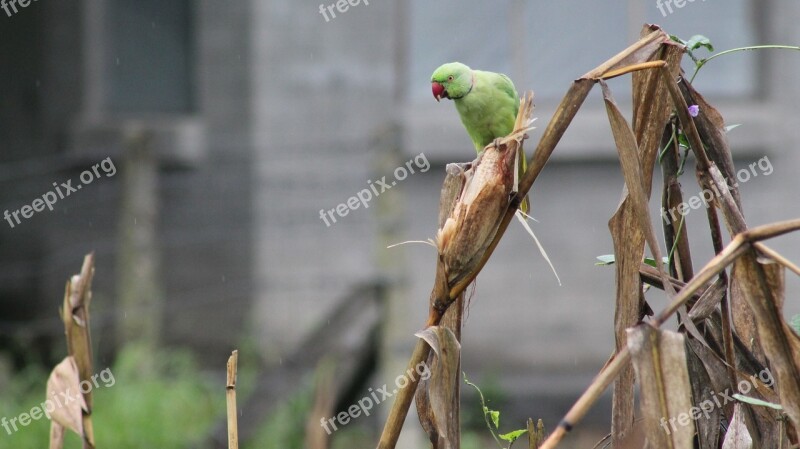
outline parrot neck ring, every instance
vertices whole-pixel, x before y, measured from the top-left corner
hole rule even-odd
[[[469,86],[468,90],[461,95],[457,97],[447,97],[453,100],[461,99],[462,98],[471,92],[475,84],[476,79],[475,78],[475,74],[474,71],[471,75],[471,82]]]

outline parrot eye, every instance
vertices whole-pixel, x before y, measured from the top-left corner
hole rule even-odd
[[[451,75],[447,77],[448,81],[452,82],[454,80],[454,76],[452,75]]]

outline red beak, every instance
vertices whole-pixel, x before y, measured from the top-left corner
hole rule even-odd
[[[449,98],[446,91],[444,86],[441,84],[437,82],[432,82],[432,92],[434,97],[437,101],[438,102],[442,98]]]

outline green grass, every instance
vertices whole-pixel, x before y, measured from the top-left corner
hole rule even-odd
[[[124,350],[111,370],[114,379],[106,375],[107,383],[98,379],[99,386],[94,389],[94,406],[93,421],[97,446],[118,449],[156,447],[160,449],[185,448],[187,444],[202,438],[217,416],[225,412],[224,390],[214,389],[196,370],[191,358],[183,352],[171,351],[158,354],[154,363],[149,363],[145,351],[132,347]],[[48,372],[41,368],[29,368],[12,378],[10,389],[0,392],[0,417],[10,419],[30,410],[43,402]],[[25,427],[17,425],[18,432],[9,426],[11,435],[0,426],[0,448],[48,448],[49,420],[43,417]],[[81,447],[78,436],[70,432],[66,439],[65,449],[77,449]],[[153,366],[151,370],[144,370],[142,366]],[[106,367],[95,367],[98,373]]]

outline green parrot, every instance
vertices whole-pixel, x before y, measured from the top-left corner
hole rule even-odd
[[[473,70],[466,65],[458,62],[453,62],[442,65],[433,72],[431,79],[433,96],[438,102],[442,97],[453,100],[462,122],[475,147],[477,153],[480,154],[488,144],[492,143],[495,139],[505,137],[513,131],[519,106],[519,97],[511,79],[506,75],[487,71]],[[526,156],[520,151],[519,172],[520,178],[526,169]],[[526,195],[519,208],[526,214],[529,209],[529,202]]]

